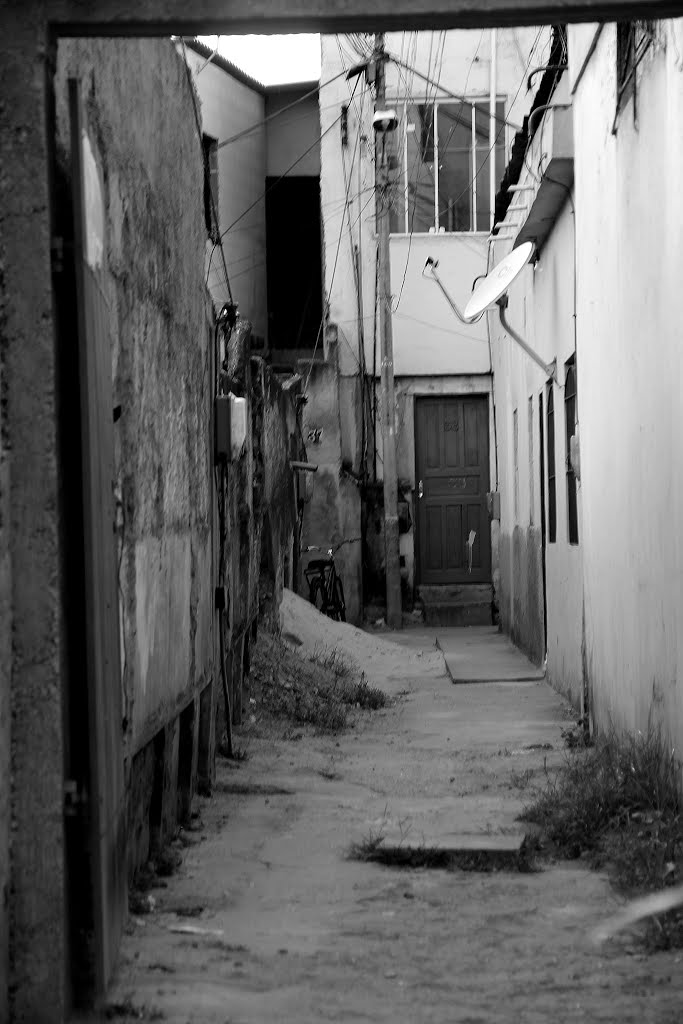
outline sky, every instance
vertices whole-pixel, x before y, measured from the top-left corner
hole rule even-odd
[[[299,34],[295,35],[202,36],[200,40],[214,50],[218,42],[218,52],[265,86],[320,79],[320,35]]]

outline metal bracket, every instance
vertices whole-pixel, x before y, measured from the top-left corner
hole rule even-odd
[[[466,325],[470,325],[479,321],[484,314],[483,313],[474,320],[467,320],[449,294],[436,271],[439,262],[428,257],[422,272],[423,277],[429,277],[436,282],[450,307],[460,322]],[[429,275],[425,272],[430,269]]]
[[[507,320],[505,313],[508,303],[507,293],[497,300],[499,312],[500,322],[504,329],[522,349],[551,380],[559,387],[560,385],[557,376],[557,361],[555,357],[550,363],[546,363],[511,326]]]

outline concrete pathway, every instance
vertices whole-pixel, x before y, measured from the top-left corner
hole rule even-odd
[[[435,647],[443,653],[448,671],[454,683],[538,680],[545,678],[545,669],[534,665],[497,627],[487,626],[430,628],[421,625],[397,631],[382,631],[381,636],[408,647],[430,649]]]
[[[239,739],[251,756],[238,768],[221,761],[215,796],[200,802],[201,819],[182,839],[185,862],[166,887],[156,891],[154,912],[130,921],[110,1002],[124,1010],[117,1019],[165,1020],[177,1024],[317,1024],[325,1021],[406,1024],[536,1024],[614,1021],[623,1024],[666,1024],[680,1021],[683,998],[682,956],[671,952],[645,958],[630,938],[596,949],[588,941],[589,930],[612,913],[619,902],[605,878],[576,863],[548,865],[538,873],[396,869],[349,859],[350,844],[378,835],[432,843],[444,837],[519,835],[517,816],[533,788],[563,756],[562,733],[570,717],[562,700],[542,680],[504,681],[455,688],[446,674],[407,682],[390,708],[358,714],[354,728],[338,736],[320,736],[304,730],[265,729],[258,721]],[[468,649],[469,672],[487,678],[501,651],[498,637],[473,630],[468,645],[447,630],[455,658]]]

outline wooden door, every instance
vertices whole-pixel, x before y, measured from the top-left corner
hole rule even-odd
[[[417,398],[415,411],[418,551],[418,582],[427,585],[440,585],[491,582],[490,528],[486,497],[489,486],[488,396],[484,396]],[[470,562],[468,540],[474,531]]]
[[[122,686],[120,669],[113,428],[111,327],[112,313],[108,308],[104,286],[104,269],[106,257],[105,212],[102,170],[88,132],[77,80],[69,81],[75,264],[78,314],[78,353],[81,415],[85,589],[85,635],[87,678],[89,777],[85,796],[89,822],[92,865],[91,888],[94,934],[93,964],[96,992],[104,992],[113,968],[126,913],[127,894],[126,833],[122,738]]]

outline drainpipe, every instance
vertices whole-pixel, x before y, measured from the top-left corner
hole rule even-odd
[[[497,75],[497,29],[493,27],[490,31],[490,95],[489,110],[490,116],[489,133],[490,155],[489,168],[490,182],[489,186],[490,204],[490,220],[489,231],[493,228],[495,216],[496,172],[496,140],[498,129],[496,119]]]

